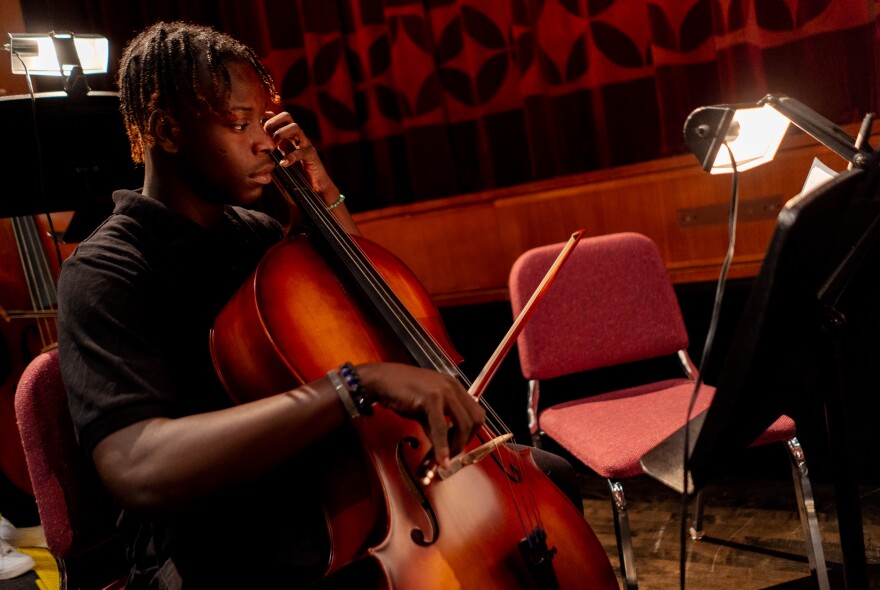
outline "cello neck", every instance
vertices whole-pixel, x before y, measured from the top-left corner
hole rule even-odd
[[[32,308],[23,312],[31,315],[31,318],[36,319],[42,350],[47,350],[57,342],[57,326],[54,312],[57,308],[57,286],[55,277],[50,265],[40,237],[40,231],[33,216],[19,216],[11,219],[13,231]]]
[[[54,310],[57,306],[57,296],[56,283],[39,235],[39,230],[33,216],[22,216],[12,218],[13,230],[34,311]]]
[[[287,199],[298,207],[308,221],[310,237],[317,246],[322,248],[329,260],[338,262],[340,268],[354,283],[392,330],[417,365],[453,375],[467,384],[467,379],[449,356],[411,314],[381,276],[350,234],[345,231],[319,195],[314,192],[300,171],[292,167],[282,167],[278,165],[283,156],[280,151],[276,150],[271,154],[276,164],[273,175],[275,185]]]

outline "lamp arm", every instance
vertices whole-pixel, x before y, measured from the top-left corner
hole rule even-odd
[[[872,152],[857,145],[856,140],[831,121],[792,98],[788,96],[768,94],[757,103],[761,105],[767,104],[785,116],[794,124],[856,167],[863,168],[876,159]]]

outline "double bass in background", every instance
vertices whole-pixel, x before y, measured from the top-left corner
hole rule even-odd
[[[57,345],[57,327],[55,315],[57,306],[56,285],[61,262],[71,253],[75,245],[56,241],[54,237],[63,234],[72,217],[72,211],[41,215],[0,218],[0,257],[4,262],[0,268],[0,309],[4,318],[0,318],[0,468],[6,477],[25,492],[33,493],[15,417],[14,399],[17,383],[27,364],[40,353]]]
[[[581,514],[536,466],[528,449],[501,444],[511,437],[498,416],[481,400],[494,427],[485,426],[445,473],[430,466],[430,445],[418,424],[377,406],[374,416],[353,422],[353,432],[332,434],[323,446],[319,479],[323,479],[325,517],[330,531],[331,555],[323,580],[326,587],[437,590],[455,589],[606,589],[619,587],[605,551]],[[348,234],[297,170],[275,166],[274,184],[303,211],[311,227],[306,235],[289,237],[266,253],[256,270],[216,318],[210,341],[216,372],[235,401],[244,403],[318,379],[342,356],[355,364],[374,361],[407,362],[446,373],[467,383],[457,366],[458,356],[426,291],[411,272],[391,254],[365,239]],[[426,470],[439,474],[432,480],[424,476]],[[276,164],[284,156],[275,151]]]

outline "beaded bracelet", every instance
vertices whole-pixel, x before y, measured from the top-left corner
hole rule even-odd
[[[374,400],[360,381],[360,377],[354,367],[350,362],[346,362],[339,368],[339,373],[345,381],[345,383],[358,411],[361,415],[370,416],[373,414],[373,407]]]
[[[326,374],[334,387],[342,403],[352,420],[365,416],[369,416],[373,414],[372,406],[374,402],[361,383],[359,376],[351,363],[345,363],[336,371],[330,371]]]
[[[337,207],[342,204],[345,200],[346,198],[344,194],[340,193],[339,197],[334,203],[327,205],[327,210],[331,210]]]

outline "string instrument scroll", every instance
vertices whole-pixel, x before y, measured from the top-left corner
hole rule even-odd
[[[371,417],[354,422],[320,443],[324,509],[331,540],[330,558],[323,581],[329,587],[349,587],[442,590],[458,588],[498,589],[617,589],[617,582],[606,553],[581,514],[536,466],[527,448],[506,445],[507,429],[482,399],[487,412],[487,426],[468,444],[456,469],[423,486],[419,472],[430,446],[419,424],[378,406]],[[377,361],[407,362],[446,373],[468,384],[457,365],[457,356],[428,294],[410,271],[391,254],[365,239],[347,234],[297,169],[275,166],[275,185],[301,209],[311,226],[308,236],[289,237],[268,251],[252,275],[217,316],[211,335],[211,350],[218,375],[235,401],[242,402],[268,396],[323,377],[328,369],[348,360],[355,364]],[[276,163],[284,156],[273,153]]]

